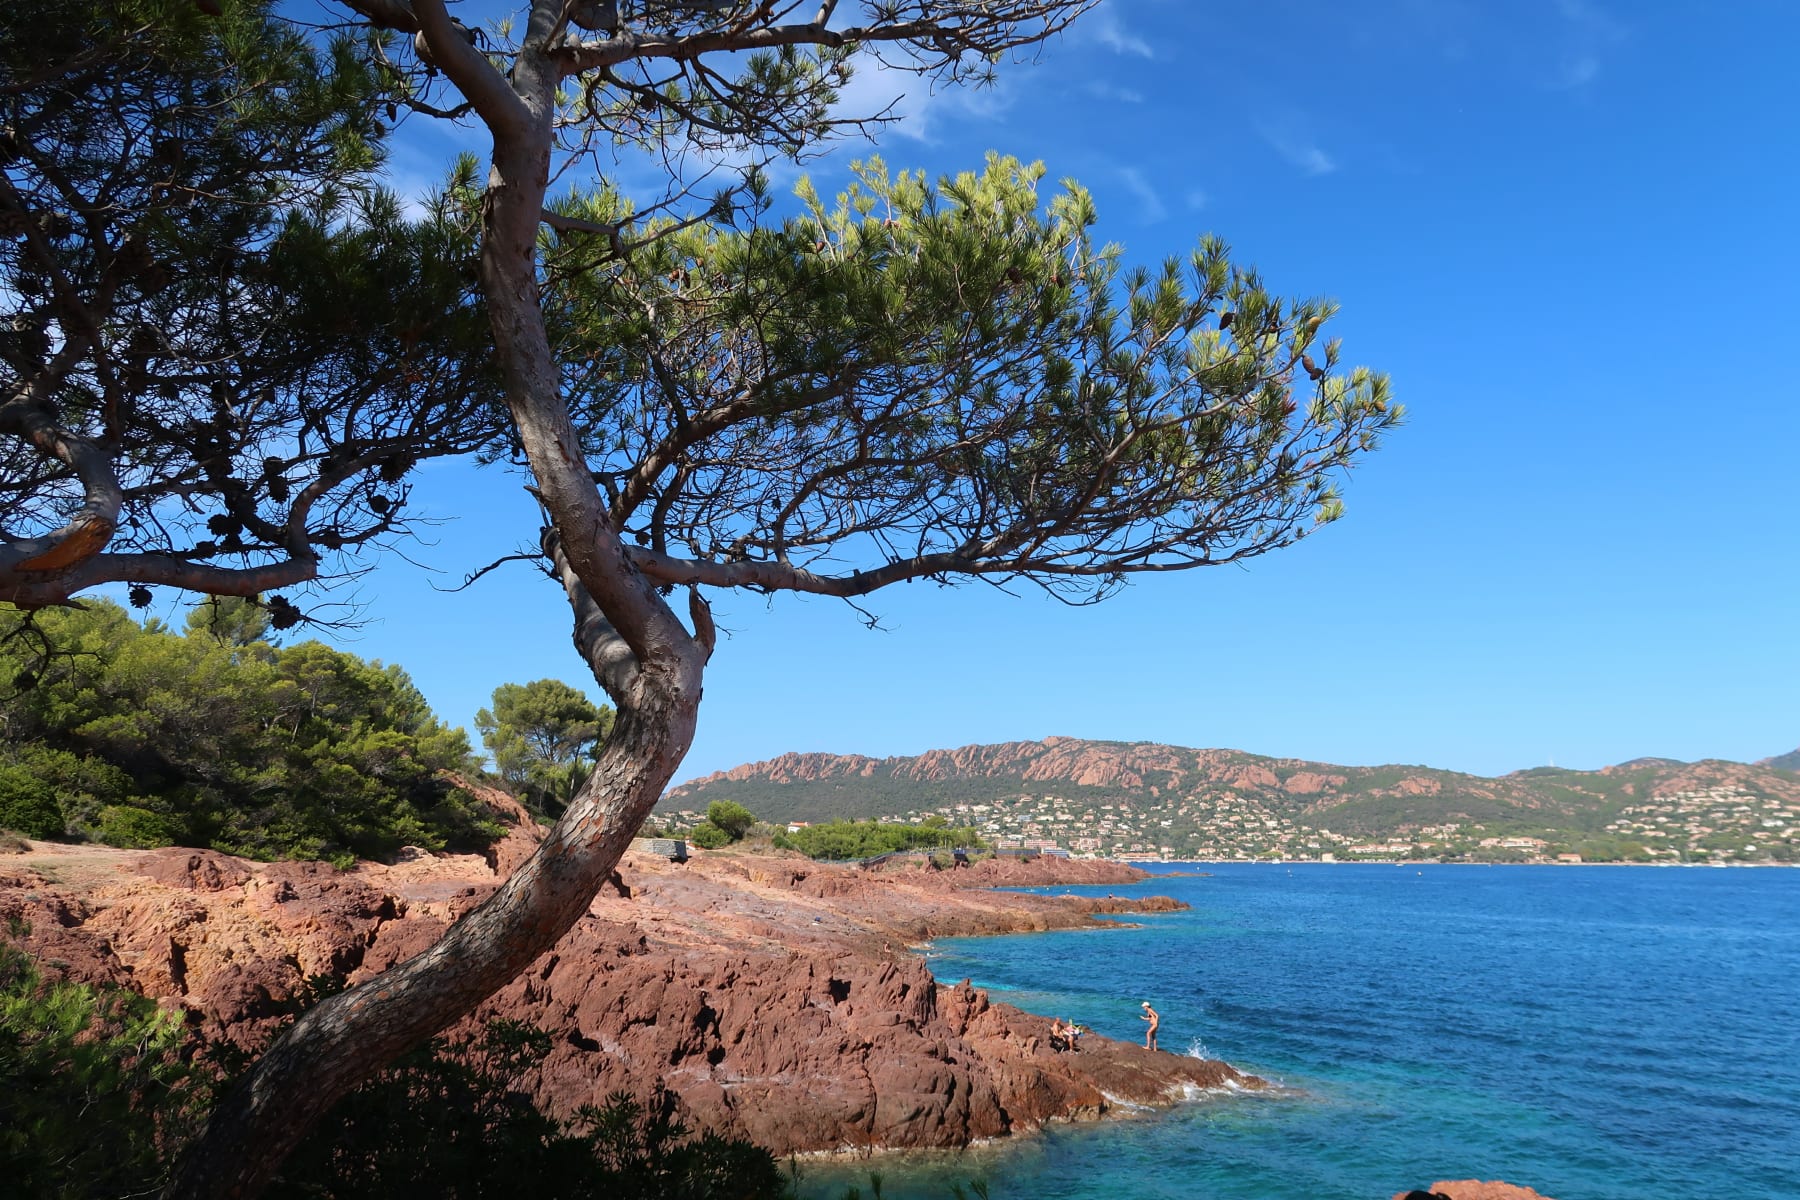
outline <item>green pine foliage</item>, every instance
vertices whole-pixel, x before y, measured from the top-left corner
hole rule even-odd
[[[591,773],[594,751],[613,726],[614,712],[609,706],[598,706],[571,685],[552,679],[541,679],[522,685],[507,683],[494,690],[491,707],[479,710],[475,722],[499,775],[531,810],[552,820],[559,816]]]
[[[994,153],[979,170],[928,181],[874,159],[853,165],[855,181],[832,201],[802,180],[796,216],[747,229],[648,221],[642,235],[657,234],[628,265],[594,271],[591,234],[560,235],[546,242],[547,319],[554,344],[594,349],[566,355],[564,386],[592,465],[634,480],[620,495],[629,533],[658,548],[691,545],[722,561],[855,544],[872,531],[945,563],[944,582],[967,570],[1022,575],[1070,599],[1102,599],[1139,566],[1226,561],[1286,545],[1341,515],[1336,476],[1401,418],[1382,375],[1359,367],[1340,370],[1340,346],[1320,332],[1337,310],[1331,302],[1282,300],[1213,237],[1155,269],[1127,267],[1118,248],[1098,242],[1091,196],[1072,181],[1048,195],[1043,167]],[[705,448],[666,496],[633,474],[665,424]],[[602,194],[576,215],[603,221],[629,217]],[[897,558],[863,568],[879,579],[897,573]]]
[[[50,1200],[154,1194],[161,1176],[163,1151],[196,1132],[210,1092],[180,1053],[184,1040],[180,1016],[128,991],[46,982],[28,956],[0,943],[0,1177],[8,1194]]]
[[[685,839],[697,847],[710,850],[722,848],[742,841],[759,821],[756,815],[743,805],[731,800],[717,800],[709,804],[705,818],[685,832]]]
[[[55,792],[50,783],[26,767],[14,764],[0,763],[0,829],[12,830],[37,838],[50,838],[62,835],[64,822]]]
[[[122,846],[193,845],[264,859],[386,857],[409,843],[433,850],[477,850],[501,832],[479,802],[447,780],[443,772],[469,767],[467,736],[437,719],[404,672],[310,641],[284,648],[242,638],[255,624],[237,620],[226,637],[212,620],[192,620],[184,637],[155,622],[141,626],[117,606],[101,602],[82,610],[42,612],[31,618],[33,637],[13,636],[0,649],[0,710],[0,824],[37,836],[85,838]],[[8,613],[9,627],[17,631],[24,618]]]

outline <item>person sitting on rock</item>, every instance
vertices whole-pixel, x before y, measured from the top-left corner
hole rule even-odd
[[[1083,1031],[1077,1023],[1056,1018],[1053,1022],[1050,1034],[1050,1044],[1053,1050],[1075,1052],[1078,1048],[1078,1041]]]

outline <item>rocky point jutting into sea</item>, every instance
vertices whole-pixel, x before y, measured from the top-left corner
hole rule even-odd
[[[1045,882],[1124,883],[1143,874],[1113,862],[987,862],[957,870],[861,870],[723,850],[682,863],[635,852],[580,924],[472,1017],[520,1019],[555,1032],[557,1046],[528,1086],[542,1106],[561,1115],[620,1090],[643,1094],[660,1084],[679,1094],[695,1127],[748,1137],[780,1154],[849,1148],[949,1146],[1176,1100],[1210,1088],[1262,1086],[1226,1065],[1091,1036],[1072,1055],[1049,1047],[1049,1020],[994,1001],[978,987],[940,983],[907,944],[933,937],[1084,927],[1098,914],[1166,910],[1171,900],[1058,897],[984,889]],[[540,831],[513,805],[512,831],[488,857],[409,854],[393,865],[363,863],[346,872],[321,863],[258,863],[200,850],[138,851],[38,843],[0,862],[0,915],[10,936],[50,970],[78,981],[124,985],[185,1011],[197,1034],[255,1049],[282,1023],[288,999],[309,975],[359,983],[429,946],[527,853]]]

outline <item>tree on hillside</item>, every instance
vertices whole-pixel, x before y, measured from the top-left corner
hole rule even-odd
[[[492,709],[483,708],[476,713],[476,725],[502,779],[535,810],[553,818],[559,815],[578,791],[592,766],[592,751],[612,727],[613,711],[596,705],[580,692],[560,680],[540,679],[524,685],[503,684],[492,693]]]
[[[807,192],[791,220],[758,225],[761,156],[805,153],[858,120],[833,106],[858,61],[922,76],[925,86],[981,83],[1010,55],[1060,31],[1096,0],[672,0],[623,6],[583,0],[521,0],[517,21],[475,34],[452,19],[444,0],[327,0],[360,36],[339,38],[319,69],[318,104],[275,104],[246,48],[287,68],[303,59],[246,4],[226,4],[226,35],[209,41],[189,4],[32,3],[68,35],[27,57],[22,25],[6,30],[8,103],[21,110],[4,208],[22,236],[1,261],[30,346],[12,349],[0,433],[10,435],[0,596],[27,607],[59,603],[100,582],[164,583],[236,596],[323,578],[327,554],[375,548],[404,527],[405,478],[421,457],[470,450],[526,468],[543,509],[542,563],[568,596],[578,650],[618,712],[586,783],[535,854],[427,952],[313,1009],[268,1051],[222,1105],[169,1195],[252,1195],[311,1124],[357,1081],[463,1015],[547,949],[584,913],[687,751],[715,634],[704,588],[864,597],[912,580],[1033,582],[1076,604],[1104,599],[1132,575],[1232,562],[1288,544],[1339,512],[1332,481],[1396,419],[1380,375],[1339,369],[1328,304],[1283,302],[1213,240],[1159,270],[1130,270],[1092,236],[1095,212],[1080,188],[1041,198],[1039,170],[1004,159],[937,185],[871,162],[833,203]],[[423,223],[410,224],[331,154],[264,177],[261,157],[224,154],[279,126],[278,147],[370,147],[387,104],[417,120],[474,118],[493,139],[487,177],[458,162]],[[600,177],[616,154],[639,152],[668,169],[669,189],[636,204]],[[250,113],[245,121],[153,129],[162,111]],[[186,105],[169,84],[241,91],[243,104]],[[144,296],[138,227],[152,265],[190,285]],[[728,163],[751,163],[738,187],[698,194]],[[507,419],[497,433],[485,423],[495,370]],[[132,39],[189,38],[181,53],[142,53]],[[230,221],[196,219],[228,187]],[[294,302],[295,333],[282,337],[275,299]],[[203,180],[182,175],[197,158],[222,165]],[[56,207],[84,214],[66,238]]]

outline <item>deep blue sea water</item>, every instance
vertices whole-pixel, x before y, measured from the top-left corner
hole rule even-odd
[[[837,1195],[875,1169],[890,1200],[948,1196],[950,1182],[985,1179],[993,1199],[1376,1200],[1444,1178],[1509,1179],[1561,1200],[1731,1197],[1735,1200],[1794,1200],[1800,1196],[1800,869],[1221,864],[1153,867],[1162,877],[1131,887],[1050,890],[1174,895],[1192,911],[1141,918],[1143,927],[944,941],[928,950],[940,981],[970,979],[1002,1000],[1041,1014],[1068,1016],[1112,1037],[1142,1039],[1139,1002],[1148,998],[1163,1015],[1161,1047],[1212,1056],[1284,1085],[1281,1094],[1208,1097],[1144,1119],[1073,1126],[926,1161],[880,1158],[858,1167],[808,1168],[806,1195]]]

